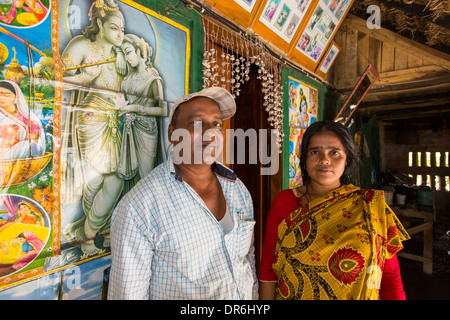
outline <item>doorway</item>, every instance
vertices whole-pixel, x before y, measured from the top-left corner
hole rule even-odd
[[[257,79],[259,67],[252,63],[250,70],[249,80],[243,83],[241,87],[240,95],[236,97],[236,101],[237,109],[235,115],[231,120],[231,126],[234,130],[241,129],[245,132],[250,129],[255,130],[257,134],[258,144],[250,143],[246,137],[245,154],[245,162],[237,161],[238,152],[235,140],[234,147],[232,169],[247,188],[252,197],[253,201],[255,225],[255,250],[256,268],[258,270],[262,247],[262,241],[264,234],[266,220],[270,205],[270,182],[271,176],[267,175],[261,175],[261,169],[263,165],[260,162],[258,155],[259,151],[258,147],[261,138],[259,134],[259,129],[268,129],[267,114],[263,106],[264,98],[261,90],[262,86],[261,81]],[[267,147],[270,151],[270,137],[267,137]],[[252,164],[250,158],[256,156],[257,162]]]

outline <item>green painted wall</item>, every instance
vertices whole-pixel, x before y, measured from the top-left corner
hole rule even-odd
[[[289,117],[289,106],[288,108],[289,96],[288,80],[290,76],[318,90],[318,114],[317,119],[318,121],[325,120],[333,120],[342,105],[342,103],[336,95],[332,93],[330,89],[320,82],[313,79],[304,73],[290,68],[285,67],[282,71],[282,82],[284,90],[283,97],[283,112],[284,116],[283,129],[285,135],[283,141],[283,179],[282,186],[283,190],[289,188],[289,125],[288,121]]]
[[[360,174],[361,176],[361,188],[372,188],[372,173],[374,170],[375,176],[375,182],[381,181],[381,164],[380,149],[379,126],[378,121],[374,116],[365,123],[362,123],[361,128],[361,132],[363,143],[367,143],[367,146],[370,152],[370,156],[361,158]]]
[[[189,8],[184,4],[178,0],[167,0],[163,1],[159,0],[140,0],[134,1],[162,15],[167,17],[176,22],[190,29],[191,43],[191,56],[190,67],[189,92],[201,91],[203,82],[202,77],[202,67],[201,65],[203,57],[204,45],[204,34],[201,15],[195,10]]]

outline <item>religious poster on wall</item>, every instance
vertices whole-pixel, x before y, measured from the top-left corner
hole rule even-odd
[[[112,212],[120,199],[143,177],[166,158],[168,118],[171,103],[188,91],[190,51],[190,38],[189,29],[134,2],[110,0],[13,1],[1,4],[0,29],[0,147],[0,289],[106,256],[110,254],[109,231]],[[75,293],[64,292],[68,298]]]
[[[336,28],[339,24],[351,3],[351,0],[320,0],[315,9],[311,17],[296,46],[296,49],[313,61],[317,63],[332,37]]]
[[[289,188],[293,188],[302,184],[301,171],[299,166],[300,152],[300,146],[304,132],[309,125],[317,121],[318,101],[318,90],[296,79],[289,77],[288,81],[289,93],[289,127],[290,131],[289,136]]]
[[[266,5],[259,20],[284,40],[290,43],[300,24],[310,5],[313,0],[269,0]]]
[[[54,88],[54,60],[52,54],[51,31],[51,5],[49,1],[16,1],[2,2],[0,18],[0,174],[0,288],[7,284],[40,274],[45,259],[57,255],[59,248],[58,228],[59,222],[58,214],[54,210],[53,159],[55,133],[53,123],[55,93]]]

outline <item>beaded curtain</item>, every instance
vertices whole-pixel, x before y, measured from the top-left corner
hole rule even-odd
[[[250,66],[254,64],[259,67],[257,79],[261,80],[264,99],[263,106],[268,115],[267,120],[270,126],[274,131],[277,137],[277,145],[280,154],[282,152],[283,130],[283,107],[282,103],[283,91],[281,66],[275,58],[267,50],[264,45],[259,39],[254,39],[246,34],[236,32],[224,27],[220,26],[213,22],[204,18],[203,23],[205,37],[204,40],[204,52],[202,64],[203,72],[203,87],[220,86],[230,91],[234,98],[238,98],[241,93],[241,85],[245,82],[249,80]]]

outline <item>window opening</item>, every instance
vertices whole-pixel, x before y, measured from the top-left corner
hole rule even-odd
[[[431,177],[432,176],[428,175],[426,177],[426,186],[432,187],[431,182]]]
[[[408,151],[408,167],[410,171],[406,175],[414,180],[417,186],[425,185],[436,191],[445,191],[450,192],[450,176],[443,176],[448,172],[442,172],[441,174],[442,169],[433,169],[436,168],[450,167],[450,152],[436,151]]]
[[[440,191],[441,189],[441,183],[440,178],[439,176],[435,176],[435,189],[436,191]]]
[[[425,153],[426,159],[426,165],[427,167],[431,167],[431,152],[427,152]]]
[[[422,175],[417,175],[416,181],[416,185],[419,186],[423,185],[422,184]]]

